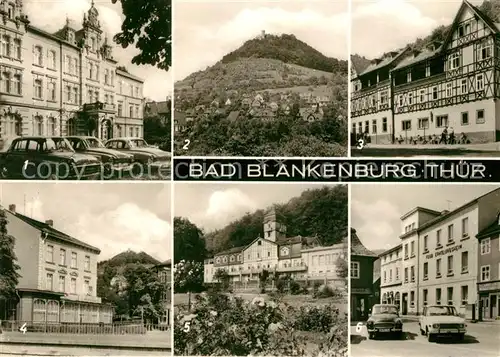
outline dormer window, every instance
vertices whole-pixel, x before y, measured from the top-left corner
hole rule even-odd
[[[411,72],[408,72],[407,75],[407,81],[408,83],[412,81],[412,79]]]
[[[71,43],[74,43],[75,40],[74,33],[72,30],[68,30],[67,37],[67,41]]]

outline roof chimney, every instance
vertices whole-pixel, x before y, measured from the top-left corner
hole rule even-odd
[[[448,210],[443,210],[441,213],[441,215],[445,215],[451,212]]]
[[[53,220],[46,220],[45,222],[48,226],[53,227],[53,222],[54,224]]]
[[[8,210],[12,212],[12,213],[16,213],[16,205],[14,204],[10,204],[8,208]]]

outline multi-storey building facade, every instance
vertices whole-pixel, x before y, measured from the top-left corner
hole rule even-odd
[[[381,254],[383,275],[384,269],[398,269],[403,272],[401,284],[390,286],[382,286],[382,301],[393,302],[399,305],[402,314],[420,314],[425,305],[453,305],[463,314],[469,317],[473,315],[473,305],[478,306],[478,279],[481,275],[478,266],[478,241],[474,238],[481,232],[477,239],[486,239],[492,231],[486,230],[497,217],[499,210],[500,189],[496,189],[463,205],[455,210],[439,212],[420,207],[416,208],[401,217],[403,233],[400,237],[403,243]],[[401,260],[394,252],[402,251]],[[486,287],[491,288],[496,299],[496,290],[491,286]],[[394,300],[389,299],[394,294]],[[494,259],[499,259],[495,254]],[[483,290],[489,293],[488,289]]]
[[[464,0],[444,41],[431,43],[418,50],[409,48],[389,53],[384,57],[373,60],[369,65],[352,69],[351,106],[352,133],[369,135],[372,143],[410,142],[420,137],[429,141],[429,137],[434,136],[440,137],[446,127],[448,132],[453,131],[457,139],[461,139],[464,133],[464,142],[487,142],[500,140],[500,108],[497,100],[500,96],[500,27],[473,5]]]
[[[355,229],[351,228],[350,266],[350,296],[351,302],[350,306],[351,314],[351,321],[366,321],[368,317],[370,309],[376,303],[374,285],[374,263],[377,259],[376,254],[368,250],[361,242],[358,237]]]
[[[0,24],[0,65],[1,69],[0,88],[0,137],[7,137],[29,135],[93,135],[103,139],[124,136],[142,136],[143,130],[143,80],[130,74],[113,59],[112,48],[108,39],[101,28],[98,12],[93,3],[83,19],[82,28],[78,29],[69,19],[62,29],[52,34],[31,25],[23,10],[23,1],[3,2],[0,6],[3,20]]]
[[[97,260],[100,250],[53,228],[53,221],[49,220],[44,223],[17,213],[15,205],[10,205],[6,213],[8,233],[15,238],[14,250],[20,270],[18,271],[20,275],[17,288],[19,301],[12,304],[9,319],[37,323],[112,323],[113,307],[101,303],[101,298],[96,296],[97,278]]]
[[[480,232],[476,237],[479,243],[479,247],[477,256],[478,260],[478,268],[477,285],[482,312],[482,317],[486,319],[495,319],[500,317],[500,228],[500,214],[492,222],[489,226]]]
[[[311,237],[286,237],[286,226],[279,222],[274,208],[265,214],[264,223],[264,237],[259,237],[245,247],[236,247],[216,254],[213,258],[205,260],[204,271],[204,283],[213,283],[215,272],[220,269],[226,270],[233,285],[244,288],[258,287],[259,281],[259,275],[265,270],[272,274],[288,275],[298,281],[319,281],[329,285],[344,286],[344,279],[337,274],[337,259],[346,259],[347,245],[342,243],[331,246],[321,246],[317,238]]]
[[[380,297],[382,303],[393,304],[400,306],[401,302],[402,284],[403,280],[402,269],[403,249],[401,244],[386,251],[380,255],[380,268],[381,266],[380,287],[381,292]]]
[[[157,265],[153,268],[158,275],[160,281],[166,288],[161,298],[161,302],[163,306],[164,314],[160,317],[159,322],[161,324],[168,324],[170,318],[171,296],[172,291],[171,286],[172,278],[172,274],[171,259]]]

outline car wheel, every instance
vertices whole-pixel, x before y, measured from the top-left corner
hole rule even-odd
[[[434,342],[435,338],[434,334],[432,334],[428,332],[427,333],[428,342]]]
[[[373,340],[374,338],[375,340],[376,335],[375,337],[375,333],[369,333],[369,337],[368,335],[369,339]]]
[[[457,337],[459,341],[463,341],[465,338],[465,334],[462,334],[462,333],[457,336]]]
[[[8,169],[5,167],[1,167],[0,170],[0,178],[5,179],[7,179],[9,176]]]
[[[396,339],[403,339],[403,331],[397,331],[395,334]]]

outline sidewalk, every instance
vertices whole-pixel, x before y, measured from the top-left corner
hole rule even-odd
[[[409,144],[378,144],[370,143],[365,145],[365,148],[370,149],[414,149],[418,150],[423,149],[451,150],[479,151],[486,151],[490,152],[495,151],[500,151],[500,142],[490,142],[492,143],[476,144],[455,144],[451,145],[439,144],[415,144],[417,145]]]
[[[24,334],[20,332],[8,332],[4,331],[0,336],[0,345],[4,343],[42,345],[64,345],[76,347],[95,347],[104,348],[108,347],[119,348],[133,348],[149,350],[170,350],[172,346],[171,343],[171,331],[153,331],[143,335],[133,335],[129,334],[121,335],[104,335],[82,334],[51,334],[32,332],[28,332]]]

